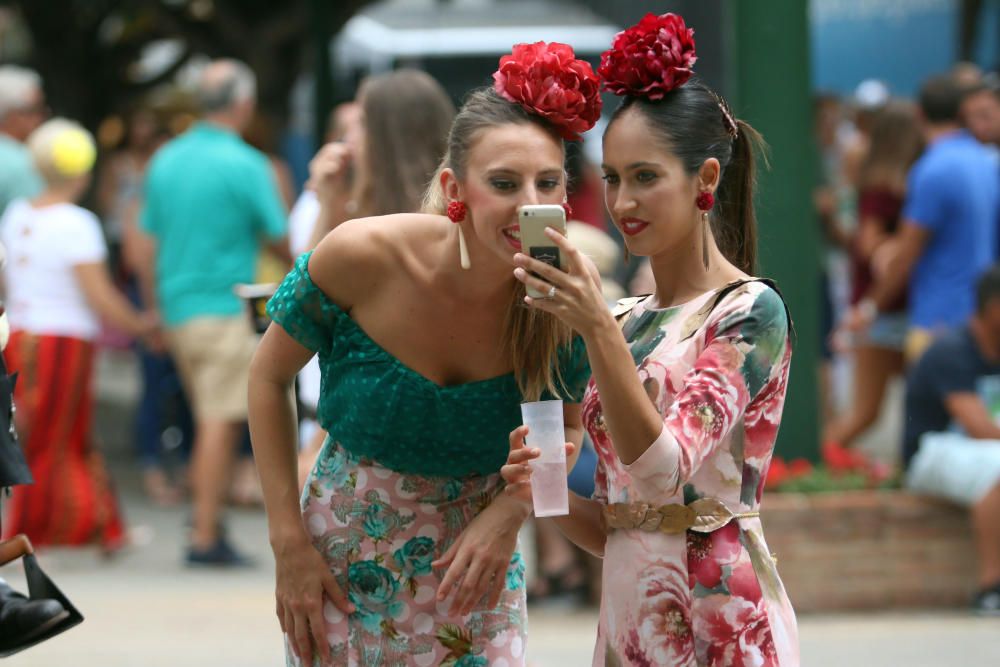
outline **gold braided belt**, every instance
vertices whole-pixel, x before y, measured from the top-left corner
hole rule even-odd
[[[687,504],[668,504],[657,507],[644,503],[621,503],[605,505],[602,510],[602,522],[606,534],[616,529],[636,529],[648,532],[659,532],[667,534],[681,534],[688,530],[704,533],[708,533],[723,527],[734,519],[758,517],[759,511],[733,513],[721,500],[713,498],[703,498]]]

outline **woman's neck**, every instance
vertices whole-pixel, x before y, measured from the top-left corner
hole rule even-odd
[[[709,263],[706,269],[703,258],[699,231],[696,238],[687,240],[669,251],[649,257],[656,287],[655,298],[657,307],[668,307],[687,302],[704,293],[720,287],[745,275],[729,262],[717,247],[711,235],[707,238],[709,246]]]
[[[76,201],[76,192],[72,190],[57,188],[48,188],[30,201],[35,208],[41,208],[54,205],[63,204],[74,204]]]
[[[513,275],[514,266],[503,261],[476,239],[473,232],[466,232],[465,236],[470,262],[470,269],[461,268],[457,225],[451,224],[446,234],[441,239],[433,256],[436,265],[433,269],[433,284],[450,293],[454,298],[479,304],[494,302],[501,303],[509,303],[511,291],[516,287],[516,280]]]

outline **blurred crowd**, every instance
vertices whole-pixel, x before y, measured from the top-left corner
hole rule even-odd
[[[4,521],[4,535],[25,531],[37,544],[95,544],[111,554],[128,544],[128,531],[109,475],[91,433],[93,356],[99,346],[133,347],[141,370],[143,390],[135,411],[135,456],[147,495],[160,506],[191,502],[191,538],[183,558],[191,565],[234,566],[249,563],[225,532],[225,504],[261,502],[247,439],[245,380],[256,338],[249,315],[267,291],[239,290],[241,285],[273,283],[328,231],[348,218],[418,210],[427,183],[440,159],[455,107],[439,84],[423,72],[405,69],[366,79],[354,99],[331,110],[324,144],[310,163],[310,179],[300,191],[278,149],[279,130],[257,111],[254,75],[241,62],[216,61],[199,75],[193,107],[145,100],[91,132],[70,120],[48,117],[43,83],[33,71],[0,66],[0,238],[7,247],[4,298],[13,333],[6,357],[19,370],[18,425],[37,483],[16,489]],[[976,288],[1000,250],[1000,77],[963,65],[927,80],[916,99],[897,99],[878,81],[865,81],[848,99],[825,93],[815,99],[815,139],[823,166],[814,201],[824,238],[822,284],[817,287],[822,313],[821,423],[823,459],[834,469],[882,472],[855,445],[884,410],[888,388],[941,340],[983,316],[983,338],[1000,357],[1000,324],[992,313],[993,287]],[[607,301],[651,291],[651,273],[640,261],[628,262],[605,213],[600,176],[589,151],[572,144],[568,149],[570,237],[601,269]],[[529,599],[577,603],[598,598],[599,568],[545,521],[536,523],[537,568]],[[298,382],[302,479],[326,436],[314,421],[320,376],[314,360]],[[586,442],[569,484],[581,496],[592,493],[595,455]],[[851,369],[846,405],[837,409],[834,365],[839,359]],[[913,373],[908,393],[914,406],[939,374]],[[922,435],[944,429],[928,422],[923,433],[907,429],[907,460],[916,455]],[[1000,578],[1000,559],[985,552],[984,590]],[[986,521],[1000,516],[994,504]]]

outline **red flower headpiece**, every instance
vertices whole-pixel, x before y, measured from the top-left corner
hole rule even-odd
[[[637,24],[617,34],[610,49],[603,53],[598,71],[604,82],[604,88],[618,95],[642,96],[652,100],[661,99],[665,94],[686,82],[693,73],[691,68],[697,59],[692,29],[687,28],[682,17],[671,12],[658,17],[650,12]]]
[[[566,44],[539,42],[531,44],[518,44],[513,47],[512,54],[501,57],[498,70],[494,74],[494,90],[504,98],[520,105],[528,111],[546,118],[556,127],[563,138],[576,141],[580,134],[592,128],[600,116],[601,100],[599,93],[600,83],[590,64],[576,58],[572,48]]]

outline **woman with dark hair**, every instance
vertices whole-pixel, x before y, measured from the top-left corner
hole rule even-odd
[[[515,276],[527,285],[555,296],[542,300],[525,298],[532,309],[554,315],[583,336],[593,375],[584,400],[583,420],[599,455],[594,499],[571,496],[569,516],[555,518],[569,538],[605,560],[600,623],[593,665],[669,665],[676,666],[797,665],[798,653],[794,615],[763,537],[758,510],[783,406],[790,359],[789,320],[782,299],[768,281],[755,278],[754,153],[763,144],[760,136],[703,83],[689,79],[695,57],[692,33],[678,15],[650,16],[618,36],[600,64],[605,87],[625,98],[605,132],[603,165],[607,206],[632,255],[649,256],[657,290],[650,296],[630,300],[618,309],[619,322],[607,311],[597,282],[573,245],[554,232],[548,235],[569,257],[567,274],[518,254]],[[502,470],[510,495],[530,501],[530,460],[539,454],[524,447],[524,426],[511,433],[511,454]]]
[[[295,664],[313,665],[313,656],[336,665],[524,665],[525,620],[524,565],[515,543],[528,509],[520,502],[500,494],[508,434],[520,421],[520,402],[561,396],[567,433],[577,445],[582,438],[580,402],[588,374],[582,342],[568,326],[548,314],[523,307],[524,288],[510,273],[520,245],[517,208],[526,204],[559,204],[566,199],[563,140],[575,138],[594,124],[601,108],[596,75],[566,44],[517,45],[495,75],[495,87],[473,92],[453,121],[445,155],[430,185],[423,212],[347,221],[325,236],[313,252],[301,256],[268,305],[272,321],[253,360],[249,390],[251,434],[264,492],[277,573],[277,613]],[[295,470],[295,422],[287,391],[296,372],[317,351],[324,380],[317,414],[329,435],[299,501]],[[314,176],[321,202],[332,177],[321,170]],[[367,154],[373,165],[384,156]]]

